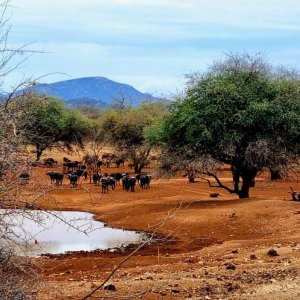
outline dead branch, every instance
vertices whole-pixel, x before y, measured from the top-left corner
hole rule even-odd
[[[206,180],[208,183],[210,187],[220,187],[226,190],[230,193],[236,193],[236,191],[224,185],[216,175],[212,173],[206,173],[207,175],[212,177],[216,180],[217,184],[218,185],[212,185],[211,181],[209,179],[201,177],[203,178],[200,179]]]
[[[91,298],[89,297],[93,297],[95,298],[94,294],[98,291],[103,288],[105,284],[109,281],[125,262],[126,262],[135,254],[144,247],[144,246],[154,242],[157,241],[156,236],[157,233],[166,223],[172,217],[177,210],[175,210],[175,212],[168,212],[168,213],[165,219],[154,229],[150,235],[148,235],[148,238],[144,240],[141,244],[139,244],[135,250],[134,250],[127,256],[116,266],[114,268],[101,284],[96,287],[92,291],[82,298],[81,299],[81,300],[85,300]]]

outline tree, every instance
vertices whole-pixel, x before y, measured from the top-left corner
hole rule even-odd
[[[156,143],[162,143],[170,151],[185,158],[202,160],[205,167],[202,171],[214,177],[218,186],[236,194],[241,198],[249,198],[249,188],[253,185],[255,175],[265,167],[275,170],[279,170],[296,161],[299,154],[300,144],[300,82],[295,72],[282,71],[271,66],[259,55],[253,56],[246,55],[231,55],[224,62],[215,62],[207,73],[190,76],[185,96],[173,104],[170,115],[160,125],[160,136],[156,136]],[[219,179],[216,172],[209,169],[207,162],[211,162],[215,169],[217,163],[231,165],[233,180],[233,187],[226,186]]]
[[[74,144],[83,147],[82,138],[87,135],[90,127],[88,120],[79,111],[67,109],[62,101],[54,98],[38,95],[31,94],[27,95],[19,97],[13,104],[19,106],[21,118],[18,121],[18,130],[21,135],[25,137],[25,142],[36,146],[37,161],[39,160],[44,150],[53,148],[54,147],[61,147],[70,150]]]
[[[107,111],[100,125],[102,133],[100,135],[103,139],[105,141],[114,145],[121,156],[131,159],[133,163],[135,173],[140,173],[143,168],[148,164],[148,158],[152,147],[146,140],[144,136],[145,131],[155,120],[163,115],[165,110],[163,105],[158,103],[150,103],[152,104],[142,105],[138,108],[127,108]]]

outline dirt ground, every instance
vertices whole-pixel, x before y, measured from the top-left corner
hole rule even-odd
[[[300,202],[291,201],[290,186],[300,192],[300,182],[293,178],[271,182],[268,174],[262,174],[256,181],[256,186],[250,190],[251,199],[241,200],[221,188],[210,188],[205,180],[198,179],[196,183],[187,183],[187,179],[180,177],[172,179],[153,179],[149,189],[143,190],[138,186],[134,193],[123,191],[121,185],[107,194],[100,194],[100,188],[82,180],[77,188],[71,188],[65,179],[63,187],[57,187],[49,192],[54,199],[39,201],[41,206],[51,209],[84,211],[93,213],[96,219],[105,222],[107,226],[155,233],[156,243],[147,244],[130,258],[127,262],[120,266],[106,284],[114,284],[115,290],[99,290],[92,299],[256,299],[300,299]],[[105,280],[116,266],[135,249],[135,245],[126,251],[83,252],[60,255],[46,256],[35,260],[39,265],[44,282],[36,291],[38,299],[81,299]],[[43,185],[50,187],[50,181],[45,167],[38,167],[33,172],[33,176]],[[101,172],[129,171],[126,167],[117,168],[112,167]],[[230,172],[224,171],[220,177],[230,185]],[[213,191],[221,194],[216,199],[209,196]],[[56,155],[60,163],[63,156]],[[60,165],[53,170],[62,170]]]

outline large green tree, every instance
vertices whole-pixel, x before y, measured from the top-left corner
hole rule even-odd
[[[24,137],[24,141],[36,146],[37,160],[39,160],[44,150],[56,147],[71,149],[72,145],[78,145],[83,148],[83,139],[88,133],[90,129],[90,124],[87,118],[83,116],[79,111],[67,109],[62,101],[54,98],[38,95],[30,94],[19,98],[16,102],[20,112],[17,125],[19,133]]]
[[[257,173],[265,167],[272,169],[282,169],[292,162],[296,162],[300,147],[300,83],[298,78],[293,72],[276,70],[266,63],[260,56],[238,55],[233,55],[226,60],[213,65],[207,73],[195,76],[191,76],[192,80],[188,85],[185,97],[175,102],[171,109],[171,113],[158,128],[159,136],[156,136],[156,141],[160,141],[170,152],[177,154],[178,158],[202,161],[204,167],[203,172],[214,177],[218,185],[231,193],[235,193],[241,198],[248,198],[250,188]],[[224,164],[230,164],[233,177],[233,186],[224,185],[213,170],[209,168],[209,161],[214,168],[217,163]]]

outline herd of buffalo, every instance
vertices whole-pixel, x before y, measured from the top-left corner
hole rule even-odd
[[[77,187],[79,179],[83,178],[85,181],[89,179],[95,186],[100,186],[101,193],[108,193],[110,188],[114,190],[116,186],[122,184],[123,190],[134,192],[136,184],[139,184],[142,189],[146,189],[150,187],[151,175],[145,173],[134,176],[129,175],[129,173],[107,173],[101,174],[101,165],[104,164],[108,167],[111,161],[106,158],[104,162],[101,160],[96,160],[88,156],[84,157],[82,162],[72,161],[65,157],[64,156],[62,165],[63,169],[63,172],[52,171],[48,171],[47,174],[50,178],[51,183],[61,187],[64,177],[67,177],[70,182],[70,186],[74,188]],[[52,158],[45,158],[42,164],[47,168],[54,167],[58,163]],[[27,172],[22,172],[19,177],[20,177],[21,183],[26,184],[29,182],[30,176]],[[122,163],[124,167],[124,159],[117,159],[114,162],[118,168]],[[38,167],[41,163],[33,165]]]

